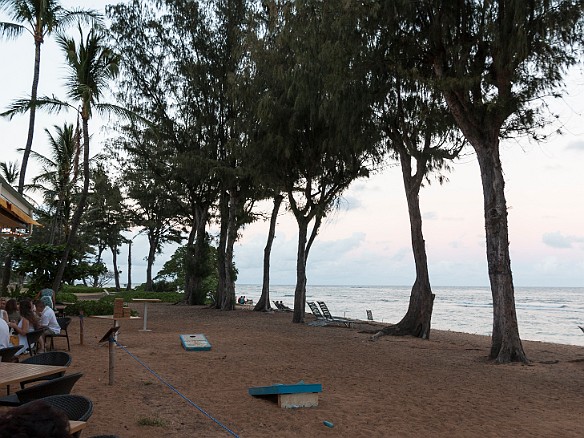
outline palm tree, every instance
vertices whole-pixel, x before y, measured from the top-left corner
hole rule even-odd
[[[50,112],[58,112],[64,109],[74,109],[78,114],[81,120],[81,124],[83,151],[82,171],[83,177],[83,187],[79,197],[77,205],[71,221],[70,230],[61,262],[53,284],[53,289],[58,291],[67,262],[70,251],[78,229],[85,206],[89,190],[90,180],[89,158],[90,154],[89,121],[92,116],[92,110],[103,111],[111,111],[131,117],[131,113],[117,106],[100,102],[109,80],[113,79],[117,76],[120,57],[105,42],[106,38],[101,28],[92,27],[85,37],[83,30],[78,26],[80,37],[79,42],[62,34],[57,35],[57,44],[65,54],[67,71],[65,87],[71,102],[64,101],[54,97],[40,97],[35,100],[29,99],[20,99],[13,102],[3,116],[12,117],[16,114],[23,113],[35,106],[46,109]]]
[[[19,178],[18,161],[12,162],[0,162],[0,172],[7,183],[13,186]]]
[[[58,240],[65,241],[69,236],[71,214],[75,192],[75,188],[79,179],[78,171],[79,149],[79,134],[72,124],[65,124],[61,127],[54,125],[55,136],[47,128],[46,131],[51,149],[51,156],[44,156],[31,150],[31,156],[41,163],[42,167],[41,173],[32,179],[32,184],[25,187],[42,192],[45,203],[52,218],[50,237],[49,243],[53,244],[56,236],[62,233],[63,238]]]
[[[0,37],[15,38],[27,31],[35,40],[35,58],[30,100],[36,102],[40,73],[41,47],[45,37],[77,20],[82,20],[86,22],[101,25],[102,19],[98,11],[81,9],[67,10],[61,6],[59,1],[51,0],[0,0],[0,9],[12,18],[14,22],[0,22]],[[27,166],[31,150],[34,133],[36,106],[32,105],[30,108],[28,134],[22,160],[18,188],[19,193],[23,192]]]

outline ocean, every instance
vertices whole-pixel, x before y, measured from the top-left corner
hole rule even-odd
[[[561,288],[515,287],[515,296],[519,330],[521,339],[573,345],[584,346],[584,334],[577,326],[584,326],[584,288]],[[398,323],[407,310],[411,287],[381,286],[315,286],[307,285],[307,301],[325,301],[334,316],[366,320],[366,310],[372,310],[374,321]],[[445,330],[490,336],[492,329],[492,301],[490,287],[432,287],[435,297],[432,319],[432,329]],[[291,285],[270,285],[270,300],[281,300],[286,305],[293,308],[294,292],[295,287]],[[236,296],[244,295],[256,303],[261,295],[261,285],[245,285],[237,284]],[[306,312],[311,313],[307,305]]]

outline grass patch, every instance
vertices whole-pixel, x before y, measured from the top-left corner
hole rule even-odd
[[[167,425],[166,421],[163,420],[158,418],[152,418],[146,417],[148,418],[142,418],[138,419],[137,424],[140,426],[164,427],[168,426]]]

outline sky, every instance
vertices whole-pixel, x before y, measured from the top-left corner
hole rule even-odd
[[[560,126],[564,135],[552,135],[546,142],[535,142],[522,138],[502,142],[501,157],[506,182],[511,260],[515,286],[568,287],[584,287],[584,74],[581,67],[570,71],[566,79],[566,93],[563,98],[549,101],[550,108],[560,117],[545,130],[550,134]],[[406,201],[399,167],[393,165],[367,179],[357,180],[343,195],[340,208],[326,219],[309,255],[307,273],[308,285],[412,285],[415,278]],[[436,182],[423,188],[420,193],[424,235],[427,248],[431,283],[436,286],[488,286],[483,213],[483,200],[479,169],[474,152],[469,148],[463,157],[455,162],[447,183],[440,185]],[[24,35],[17,40],[0,40],[0,59],[4,60],[0,74],[0,110],[5,110],[11,101],[30,94],[34,48],[31,36]],[[261,221],[245,227],[235,249],[235,260],[239,273],[238,284],[261,284],[263,256],[269,222]],[[283,212],[279,218],[272,254],[270,275],[272,284],[295,284],[297,225],[291,213]],[[63,57],[50,38],[43,44],[39,94],[63,96]],[[17,116],[11,120],[0,119],[0,161],[21,160],[17,149],[25,146],[28,116]],[[44,128],[75,122],[73,114],[48,115],[38,113],[33,149],[42,154],[49,153]],[[147,244],[144,236],[136,236],[132,249],[132,283],[145,282]],[[108,120],[93,119],[91,123],[93,154],[98,152],[106,135],[103,130]],[[61,1],[64,7],[104,8],[105,1]],[[156,261],[154,272],[158,271],[177,247],[168,245]],[[127,247],[123,247],[118,259],[124,284],[127,277]],[[28,180],[40,169],[37,164],[29,163]],[[260,205],[260,210],[267,213],[272,209],[270,203]],[[127,235],[134,238],[138,229]],[[0,21],[8,18],[0,14]]]

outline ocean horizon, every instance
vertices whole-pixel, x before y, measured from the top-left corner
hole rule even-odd
[[[515,299],[519,330],[521,339],[525,340],[584,346],[584,334],[577,326],[584,326],[584,287],[515,287]],[[411,286],[367,286],[357,285],[349,286],[307,285],[307,301],[325,301],[334,316],[366,320],[366,310],[371,310],[375,321],[393,324],[399,322],[408,308]],[[488,336],[492,335],[492,300],[490,287],[433,286],[432,290],[435,296],[432,319],[432,329],[454,331]],[[293,307],[295,285],[270,285],[270,300],[281,300],[286,305]],[[261,295],[262,285],[237,283],[236,288],[236,296],[244,295],[256,303]],[[310,314],[308,306],[305,313]]]

